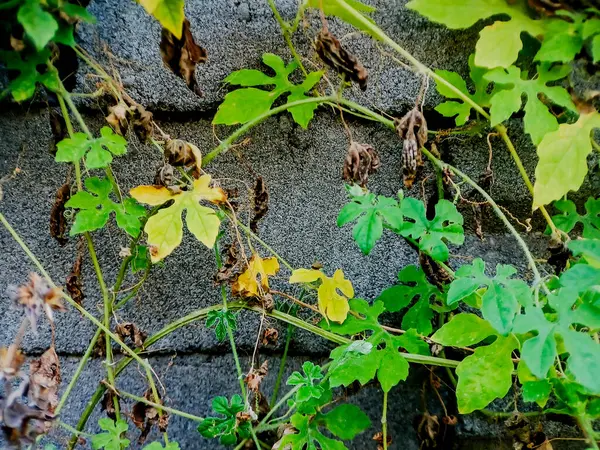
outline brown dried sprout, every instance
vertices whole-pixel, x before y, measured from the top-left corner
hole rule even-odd
[[[63,247],[68,241],[67,236],[67,221],[64,215],[65,209],[65,204],[70,198],[70,183],[67,182],[60,187],[56,192],[55,196],[55,200],[50,213],[50,235]]]
[[[178,139],[173,139],[168,141],[165,147],[165,158],[168,163],[173,166],[186,167],[194,167],[193,176],[197,178],[199,177],[202,160],[202,155],[198,147],[188,142]]]
[[[251,197],[253,213],[250,223],[250,228],[254,233],[258,233],[258,222],[267,214],[269,207],[269,194],[264,180],[262,176],[258,176],[255,182]]]
[[[163,61],[175,74],[183,79],[191,90],[199,96],[203,95],[199,87],[195,78],[195,68],[198,63],[205,63],[207,60],[207,53],[205,49],[195,43],[190,27],[190,22],[185,18],[183,25],[182,38],[178,39],[171,32],[164,28],[161,33],[160,50]]]
[[[117,104],[108,108],[109,114],[105,119],[118,135],[126,135],[129,125],[127,115],[129,108],[127,104],[122,101]]]
[[[427,141],[427,123],[422,113],[416,107],[410,111],[401,119],[395,119],[394,122],[398,135],[403,141],[403,169],[404,183],[405,187],[410,188],[414,182],[419,168],[423,165],[422,158],[421,149]]]
[[[9,296],[14,303],[25,311],[26,316],[30,322],[33,330],[36,331],[37,320],[44,311],[49,319],[53,323],[53,310],[65,311],[61,298],[62,294],[61,290],[56,287],[51,287],[48,282],[36,273],[30,273],[30,279],[29,283],[17,287],[11,286],[9,289]]]
[[[377,444],[377,450],[383,450],[384,446],[383,445],[383,433],[381,432],[377,432],[372,438]],[[387,445],[388,449],[391,446],[392,442],[392,438],[390,434],[388,432],[387,437]]]
[[[153,131],[153,115],[142,106],[136,103],[129,105],[122,100],[116,105],[109,107],[109,115],[105,118],[117,134],[122,135],[126,134],[131,123],[134,132],[141,142],[146,142],[152,137]]]
[[[362,188],[366,186],[369,176],[374,173],[381,165],[380,159],[376,150],[370,144],[362,144],[352,141],[349,148],[343,165],[342,178],[349,183],[358,183]]]
[[[143,348],[144,343],[148,336],[145,332],[141,331],[134,323],[126,322],[117,325],[115,330],[118,336],[123,340],[129,338],[136,348]]]
[[[174,171],[173,167],[169,163],[165,163],[159,166],[155,175],[154,181],[154,185],[161,186],[169,187],[173,183],[174,175]]]
[[[263,380],[268,373],[268,360],[264,360],[266,361],[257,369],[251,368],[244,380],[250,390],[254,392],[258,392],[260,390],[260,386]]]
[[[163,409],[161,417],[157,409],[154,407],[142,402],[137,402],[133,405],[130,417],[133,422],[141,431],[138,441],[139,444],[143,444],[145,441],[153,425],[157,425],[159,431],[164,432],[167,430],[169,419],[167,414]],[[143,396],[147,400],[154,403],[164,404],[160,398],[160,393],[158,400],[154,396],[151,389],[147,389]]]
[[[278,340],[279,334],[278,330],[274,328],[266,328],[263,334],[262,341],[261,341],[263,345],[273,345],[277,344]]]
[[[71,297],[77,304],[81,305],[85,296],[83,292],[83,285],[81,276],[82,258],[82,253],[79,253],[75,261],[71,271],[66,279],[66,289]]]
[[[59,401],[58,395],[58,391],[61,381],[61,373],[59,360],[54,347],[50,347],[40,358],[31,362],[30,367],[30,385],[28,395],[30,403],[47,412],[53,413]]]
[[[362,64],[358,61],[356,57],[345,50],[337,38],[327,30],[323,29],[316,38],[315,43],[315,49],[320,58],[329,66],[338,72],[345,81],[352,81],[358,83],[362,91],[366,90],[368,75],[367,71]]]

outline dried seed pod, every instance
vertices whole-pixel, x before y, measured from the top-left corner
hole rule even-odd
[[[64,139],[68,136],[68,132],[64,118],[59,110],[55,108],[48,108],[50,125],[53,138],[50,143],[50,152],[54,157],[57,151],[56,144]]]
[[[252,199],[253,215],[250,222],[250,228],[254,233],[258,233],[258,221],[265,216],[268,211],[269,194],[264,180],[262,176],[260,176],[256,179],[252,195]]]
[[[342,174],[343,179],[348,182],[355,182],[364,188],[367,183],[369,175],[373,174],[381,165],[380,159],[376,150],[370,144],[360,144],[353,141],[350,145],[344,163]]]
[[[205,63],[207,60],[207,53],[205,49],[195,43],[190,27],[189,21],[185,19],[183,24],[182,37],[181,39],[176,38],[171,32],[164,28],[162,29],[160,47],[162,58],[165,64],[169,66],[174,73],[185,81],[188,87],[198,95],[202,97],[202,92],[199,87],[195,78],[195,68],[198,63]]]
[[[358,83],[362,91],[366,90],[368,75],[367,71],[362,64],[358,61],[356,57],[345,50],[337,38],[327,30],[321,30],[315,41],[315,49],[320,58],[329,66],[338,72],[345,81],[352,81]]]
[[[65,183],[56,191],[55,200],[50,213],[50,235],[63,247],[68,241],[66,236],[67,228],[67,221],[64,216],[65,208],[65,204],[70,198],[70,183]]]
[[[194,167],[194,176],[199,178],[199,172],[201,167],[202,155],[199,149],[194,145],[188,142],[178,139],[173,139],[168,141],[165,147],[165,157],[168,163],[173,166]]]
[[[394,122],[398,135],[403,141],[403,169],[404,185],[409,189],[414,182],[419,168],[423,165],[422,158],[421,149],[427,141],[427,123],[422,113],[416,107],[410,111],[401,119],[395,119]]]
[[[71,271],[66,280],[66,289],[71,297],[77,304],[81,305],[83,300],[85,296],[82,290],[83,286],[81,277],[82,255],[83,254],[79,253],[75,261]]]

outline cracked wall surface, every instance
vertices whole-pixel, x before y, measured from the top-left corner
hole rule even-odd
[[[272,117],[249,133],[249,142],[215,159],[207,169],[221,185],[245,191],[259,173],[264,177],[270,192],[269,212],[259,226],[259,235],[295,267],[307,267],[319,260],[329,274],[341,267],[354,285],[357,296],[371,300],[395,281],[399,269],[417,262],[417,255],[403,240],[387,233],[368,257],[361,254],[352,240],[350,227],[336,228],[336,216],[347,199],[340,170],[349,143],[340,119],[331,109],[320,108],[307,132],[295,124],[287,114]],[[99,23],[78,28],[81,45],[103,64],[114,69],[133,98],[155,113],[161,128],[168,134],[195,143],[205,155],[232,130],[226,127],[213,128],[210,121],[228,88],[220,82],[229,72],[246,67],[261,68],[261,54],[268,51],[289,59],[289,53],[266,1],[190,0],[185,6],[195,39],[209,51],[209,62],[197,68],[197,78],[205,96],[199,98],[162,64],[159,50],[160,26],[132,1],[91,1],[90,8]],[[78,244],[74,237],[62,248],[49,235],[49,215],[56,189],[65,182],[67,166],[55,163],[49,152],[50,131],[46,109],[40,103],[18,107],[5,105],[0,118],[0,177],[19,167],[21,172],[3,186],[4,194],[0,209],[60,285],[70,271]],[[157,343],[148,354],[165,384],[170,406],[202,416],[208,415],[211,397],[235,393],[237,383],[228,345],[219,343],[200,321],[180,329]],[[117,313],[118,320],[131,321],[150,334],[192,311],[221,302],[219,292],[211,280],[215,272],[214,256],[186,231],[182,245],[153,272],[138,296]],[[373,18],[381,27],[427,65],[465,73],[478,30],[452,31],[430,23],[405,8],[402,0],[368,1],[378,9]],[[331,20],[331,28],[369,69],[369,86],[365,94],[352,87],[347,96],[360,103],[396,116],[413,107],[422,79],[396,64],[378,44]],[[514,263],[526,280],[531,276],[516,242],[488,210],[484,214],[484,241],[475,236],[470,207],[464,205],[467,237],[464,246],[451,249],[453,267],[479,256],[492,268],[498,263]],[[370,190],[393,197],[402,186],[401,143],[391,131],[376,123],[345,117],[356,141],[371,143],[381,155],[382,167],[369,181]],[[419,449],[413,422],[423,408],[420,392],[428,370],[415,366],[408,380],[391,393],[389,420],[395,448]],[[500,139],[492,138],[492,167],[495,175],[490,194],[522,222],[531,217],[531,199]],[[63,363],[64,379],[68,381],[96,328],[74,310],[57,314],[56,348]],[[155,147],[141,143],[131,134],[127,155],[115,160],[114,173],[123,191],[151,182],[162,157]],[[437,146],[444,159],[476,179],[486,170],[490,153],[485,135],[445,137]],[[508,448],[502,425],[476,416],[462,417],[457,427],[456,448]],[[32,268],[17,244],[4,230],[0,230],[0,290],[23,281]],[[107,228],[94,234],[101,264],[108,280],[114,280],[121,260],[119,250],[128,242],[112,221]],[[94,358],[86,369],[61,419],[73,425],[104,372],[101,360]],[[309,358],[325,361],[333,344],[298,330],[291,343],[289,373]],[[380,395],[373,385],[348,399],[368,411],[374,426],[348,446],[353,449],[376,448],[371,436],[379,429]],[[252,312],[240,312],[235,337],[244,363],[252,356],[261,317]],[[173,417],[168,434],[186,449],[217,449],[218,444],[199,437],[192,422]],[[515,119],[508,128],[528,172],[532,175],[536,162],[535,149]],[[21,317],[1,295],[0,346],[11,343]],[[101,297],[88,257],[83,269],[86,310],[101,315]],[[308,42],[318,31],[313,14],[295,40],[309,67],[318,62]],[[533,215],[534,230],[525,236],[536,257],[547,258],[546,243],[539,217]],[[51,341],[48,324],[24,340],[24,351],[39,355]],[[141,395],[144,389],[142,373],[132,365],[117,383],[121,388]],[[104,123],[97,100],[78,100],[86,119],[96,132]],[[450,125],[431,110],[440,100],[431,83],[424,99],[425,114],[437,128]],[[272,387],[284,340],[260,351],[260,359],[269,359],[272,370],[265,383]],[[429,195],[434,186],[431,168],[425,166],[420,181],[404,193],[411,196]],[[543,426],[548,435],[577,436],[575,425],[547,422]],[[77,73],[77,91],[95,90],[97,81],[83,66]],[[286,19],[295,15],[295,0],[276,1]],[[599,180],[592,174],[578,199],[598,191]],[[94,432],[100,413],[97,407],[86,430]],[[457,410],[448,389],[441,392],[451,411]],[[442,411],[436,398],[424,400],[432,412]],[[272,281],[276,289],[286,286],[285,272]],[[52,438],[62,446],[65,435],[57,431]],[[510,404],[499,402],[494,406],[510,410]],[[285,326],[273,323],[284,337]],[[129,275],[125,287],[137,282]],[[136,449],[137,434],[129,433]]]

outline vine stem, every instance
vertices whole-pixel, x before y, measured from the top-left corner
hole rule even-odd
[[[317,103],[317,104],[330,102],[343,105],[355,110],[372,118],[384,124],[393,129],[393,121],[390,120],[354,102],[335,96],[323,96],[321,97],[313,97],[296,101],[290,102],[272,109],[247,122],[241,126],[224,140],[213,150],[203,157],[202,162],[203,167],[210,163],[214,158],[229,149],[237,139],[244,135],[252,128],[272,116],[276,115],[293,107]]]
[[[443,85],[454,93],[459,98],[469,105],[489,121],[491,120],[491,116],[478,104],[474,101],[466,94],[415,58],[411,53],[406,50],[392,39],[379,27],[343,0],[333,0],[355,20],[360,23],[363,30],[367,30],[374,37],[384,42],[397,52],[411,64],[413,65],[417,72],[428,76],[434,79],[438,84]],[[505,125],[499,124],[494,127],[501,136],[518,168],[521,175],[529,191],[533,196],[533,186],[530,179],[514,146],[508,135]],[[552,231],[556,236],[558,232],[552,220],[545,207],[541,206],[540,210]]]
[[[283,36],[294,59],[305,76],[309,74],[302,63],[301,59],[295,48],[291,39],[290,32],[290,25],[283,19],[278,10],[273,0],[267,0],[268,3],[281,29]]]
[[[517,241],[524,253],[528,261],[530,267],[534,274],[535,279],[533,284],[537,284],[541,282],[541,277],[534,259],[526,243],[508,219],[489,194],[468,176],[458,169],[438,159],[426,149],[422,147],[422,151],[434,165],[442,170],[447,169],[462,178],[467,183],[480,193],[492,207],[496,214],[502,221]],[[545,283],[541,283],[542,287],[548,295],[550,293]],[[536,304],[539,302],[535,299]]]
[[[229,325],[228,321],[224,321],[229,338],[230,344],[238,375],[238,379],[240,386],[242,396],[246,401],[246,391],[244,383],[244,379],[238,354],[233,333]],[[214,248],[217,268],[219,271],[222,267],[221,255],[220,254],[218,242],[216,242]],[[223,310],[228,312],[227,296],[225,286],[221,284],[221,293],[223,304]]]
[[[133,350],[128,346],[116,335],[101,322],[85,309],[76,302],[67,294],[61,291],[61,295],[70,305],[76,309],[97,327],[103,331],[119,345],[125,352],[129,354],[131,358],[140,364],[144,368],[151,368],[144,359],[143,359]],[[10,224],[2,213],[0,213],[0,221],[26,254],[36,267],[42,274],[51,287],[59,289],[41,263],[21,238],[14,228]]]
[[[383,450],[387,450],[388,446],[387,439],[387,412],[388,396],[388,392],[384,390],[383,395],[383,405],[381,422],[382,426],[383,442]]]
[[[594,430],[592,423],[590,419],[587,415],[584,414],[577,417],[577,420],[580,427],[581,428],[586,439],[587,444],[590,445],[590,449],[596,450],[600,450],[597,440],[596,433]]]

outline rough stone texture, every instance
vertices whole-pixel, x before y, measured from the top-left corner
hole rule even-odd
[[[351,227],[337,228],[334,221],[347,196],[339,175],[349,141],[339,118],[322,108],[307,132],[296,126],[287,113],[270,119],[250,132],[250,142],[217,158],[207,169],[223,186],[239,188],[241,193],[261,173],[270,189],[270,211],[260,225],[260,236],[295,267],[306,267],[319,260],[328,273],[341,266],[359,296],[371,300],[394,281],[400,268],[417,262],[415,251],[395,236],[387,233],[368,257],[361,255],[351,238]],[[170,135],[194,142],[205,154],[217,145],[210,119],[227,90],[220,82],[229,72],[245,67],[261,68],[260,57],[264,51],[290,56],[266,1],[188,0],[186,12],[197,40],[209,50],[209,62],[196,71],[205,97],[197,97],[162,64],[158,48],[160,26],[132,1],[92,1],[90,9],[98,18],[98,25],[80,27],[81,44],[100,60],[114,65],[131,96],[161,116],[160,126]],[[0,208],[58,283],[63,283],[75,258],[76,238],[62,248],[48,236],[48,217],[56,189],[65,181],[67,166],[54,163],[48,151],[50,132],[46,112],[36,109],[10,110],[0,116],[0,178],[18,166],[22,172],[3,185],[4,195]],[[197,323],[182,328],[156,344],[151,353],[152,362],[165,384],[171,407],[206,416],[212,396],[235,394],[237,385],[228,346],[217,342],[212,331]],[[186,232],[183,243],[163,264],[154,268],[139,297],[117,313],[118,320],[133,321],[150,334],[193,310],[220,303],[220,293],[210,280],[215,271],[213,254]],[[378,10],[373,19],[420,60],[434,67],[464,72],[478,30],[454,32],[430,23],[405,8],[405,0],[372,1]],[[362,103],[395,114],[411,109],[422,81],[384,56],[370,40],[333,21],[331,27],[369,68],[370,80],[366,94],[352,88],[350,97]],[[371,191],[393,196],[402,185],[400,147],[397,137],[387,128],[345,117],[356,141],[370,143],[379,150],[383,166],[369,181]],[[492,267],[497,263],[516,263],[522,276],[529,278],[520,249],[489,212],[485,214],[484,243],[470,232],[464,246],[452,249],[451,265],[455,267],[479,255]],[[415,366],[408,381],[391,392],[389,421],[396,448],[418,449],[412,421],[422,409],[419,391],[428,372]],[[530,197],[501,141],[494,137],[492,165],[495,177],[491,195],[523,222],[530,215]],[[57,316],[56,348],[63,360],[64,379],[68,381],[95,328],[73,310]],[[142,145],[131,135],[128,155],[117,159],[113,170],[123,190],[152,181],[160,156],[155,147]],[[488,148],[484,136],[446,138],[437,145],[444,158],[476,179],[488,164]],[[502,424],[491,425],[477,415],[461,418],[457,448],[507,448]],[[6,231],[0,228],[0,291],[25,279],[32,266]],[[120,262],[119,249],[128,243],[112,220],[107,230],[93,234],[108,284],[113,284]],[[104,372],[99,360],[90,362],[62,417],[65,422],[73,425]],[[293,336],[288,374],[308,358],[325,359],[332,345],[300,330]],[[372,418],[374,426],[348,447],[354,449],[375,448],[370,436],[377,430],[381,406],[379,391],[370,386],[348,400],[362,406]],[[260,318],[255,313],[241,312],[236,339],[245,368],[254,348]],[[198,437],[193,422],[173,417],[169,434],[185,448],[213,449],[219,446]],[[0,295],[0,309],[4,312],[0,330],[0,346],[12,342],[21,314],[11,309],[7,298]],[[88,257],[83,272],[86,296],[83,306],[101,316],[101,297]],[[514,120],[509,129],[527,170],[532,173],[536,163],[535,150]],[[27,335],[23,348],[32,355],[42,352],[51,340],[48,326],[44,321],[37,336]],[[144,380],[133,365],[117,382],[120,388],[140,395]],[[432,129],[449,125],[430,111],[439,100],[431,84],[424,101]],[[526,237],[536,257],[546,257],[544,236],[535,231]],[[273,385],[283,338],[277,347],[261,351],[269,357],[272,369],[266,384]],[[299,48],[305,49],[319,28],[313,13],[310,28],[297,34]],[[575,436],[578,431],[546,421],[544,427],[550,436]],[[80,90],[95,90],[94,81],[83,69],[77,74]],[[598,191],[599,179],[593,174],[577,200]],[[294,16],[295,0],[277,1],[285,18]],[[97,131],[103,118],[88,108],[86,118]],[[274,287],[285,287],[288,273],[284,271],[272,282]],[[456,411],[447,388],[441,391],[451,411]],[[439,414],[440,407],[432,394],[427,407]],[[96,409],[87,429],[93,432],[100,414]],[[228,127],[216,127],[215,132],[221,139],[231,132]],[[404,194],[421,197],[420,182]],[[433,177],[423,185],[427,194],[433,190]],[[467,231],[474,226],[465,207]],[[307,66],[317,61],[309,50]],[[131,286],[137,279],[129,276],[124,286]],[[509,410],[512,406],[502,403],[495,406]],[[285,327],[276,324],[283,337]]]

